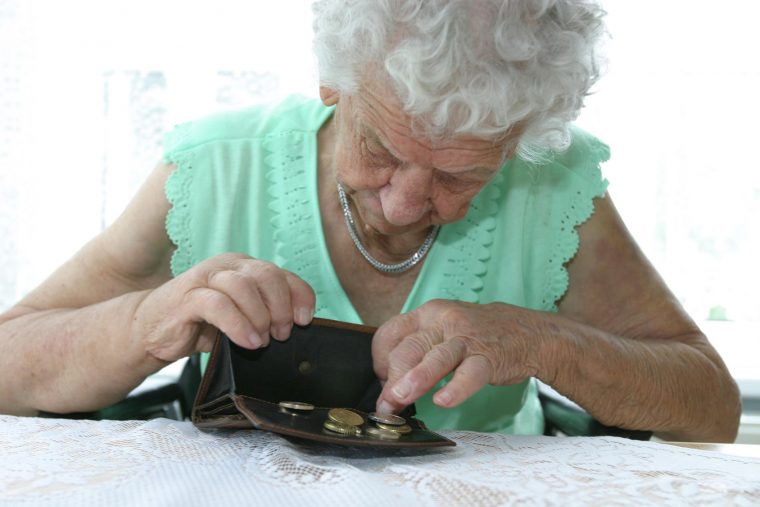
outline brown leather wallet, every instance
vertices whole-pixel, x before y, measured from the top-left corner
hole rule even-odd
[[[251,351],[238,346],[222,333],[218,335],[193,406],[192,421],[199,428],[253,428],[309,440],[344,445],[390,448],[431,447],[456,445],[453,441],[428,430],[422,421],[416,419],[413,404],[401,413],[412,430],[395,440],[381,440],[368,435],[366,429],[375,424],[368,418],[382,389],[373,369],[371,347],[374,328],[323,319],[316,319],[307,327],[295,326],[288,340],[283,342],[272,340],[267,347]],[[350,408],[364,418],[361,435],[342,435],[323,428],[330,408]],[[296,401],[315,405],[314,410],[302,411],[284,409],[278,404],[282,401]]]

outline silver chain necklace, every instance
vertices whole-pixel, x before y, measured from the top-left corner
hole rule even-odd
[[[338,193],[342,209],[349,233],[356,247],[364,258],[376,269],[382,272],[387,273],[395,274],[404,272],[412,268],[422,260],[431,247],[437,236],[440,226],[434,226],[417,251],[413,253],[411,257],[402,262],[394,264],[389,264],[381,262],[374,258],[366,249],[358,235],[352,213],[342,184],[338,182]]]

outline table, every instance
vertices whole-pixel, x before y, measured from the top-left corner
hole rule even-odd
[[[760,505],[760,458],[733,456],[716,452],[607,437],[585,438],[561,438],[537,436],[514,436],[457,431],[441,432],[459,444],[455,447],[424,451],[382,452],[290,441],[268,432],[249,430],[200,431],[189,423],[162,419],[146,421],[82,421],[0,416],[0,505],[69,505],[74,506],[165,505],[301,505],[412,506],[591,505]]]
[[[709,451],[713,451],[729,455],[738,456],[757,458],[760,459],[760,445],[744,444],[728,444],[706,443],[682,442],[665,442],[665,443],[678,446]]]

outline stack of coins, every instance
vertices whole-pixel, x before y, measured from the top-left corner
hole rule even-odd
[[[375,427],[367,428],[367,433],[371,434],[377,438],[392,440],[399,439],[401,435],[411,433],[412,429],[406,422],[404,418],[400,416],[392,414],[374,413],[369,414],[369,419],[375,423]]]
[[[354,411],[343,408],[333,408],[328,411],[328,417],[323,426],[326,430],[343,435],[350,435],[359,436],[363,434],[361,427],[365,422],[364,417]]]

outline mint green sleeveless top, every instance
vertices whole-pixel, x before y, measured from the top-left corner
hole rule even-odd
[[[341,286],[328,256],[317,197],[317,131],[333,111],[316,100],[293,96],[278,104],[225,113],[178,126],[166,136],[165,161],[177,165],[166,184],[166,195],[172,206],[165,227],[176,248],[170,266],[175,277],[208,257],[227,252],[239,252],[270,261],[301,276],[316,291],[316,316],[361,324],[361,320]],[[590,135],[574,127],[571,148],[540,166],[516,158],[508,161],[488,185],[475,197],[464,220],[443,226],[402,309],[405,313],[436,297],[477,303],[502,302],[538,310],[556,311],[556,303],[567,290],[568,278],[564,265],[578,250],[578,238],[575,228],[593,213],[592,198],[604,196],[607,183],[601,176],[600,163],[610,157],[608,147]],[[484,388],[455,409],[440,409],[432,403],[432,391],[417,402],[418,417],[432,429],[455,429],[526,434],[542,434],[543,420],[535,382],[531,379],[517,385]]]

